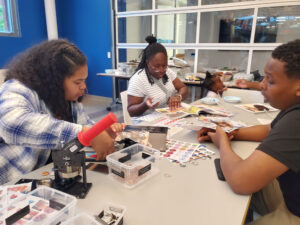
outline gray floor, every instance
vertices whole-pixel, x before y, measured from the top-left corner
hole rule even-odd
[[[98,121],[108,114],[110,111],[105,110],[110,104],[113,100],[110,98],[95,96],[91,95],[87,95],[83,100],[84,109],[91,119],[95,121],[96,122]],[[113,112],[118,118],[118,122],[123,122],[122,104],[116,104],[111,107],[111,112]]]

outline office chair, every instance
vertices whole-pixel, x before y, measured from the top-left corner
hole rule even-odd
[[[123,113],[124,123],[128,125],[132,125],[132,121],[127,109],[128,103],[127,95],[127,91],[124,91],[120,93],[120,95],[122,103],[122,107]]]
[[[0,69],[0,86],[4,81],[5,77],[6,69]]]

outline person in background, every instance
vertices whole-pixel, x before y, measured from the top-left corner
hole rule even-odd
[[[300,197],[299,193],[300,187],[300,63],[300,39],[278,46],[273,52],[265,67],[265,76],[261,84],[262,93],[269,102],[271,106],[281,110],[280,112],[270,125],[259,125],[240,129],[228,135],[219,127],[214,132],[202,129],[198,133],[198,140],[201,142],[205,140],[210,140],[220,149],[220,154],[221,168],[228,183],[235,193],[242,194],[250,194],[254,193],[251,204],[252,208],[263,216],[257,220],[252,222],[252,225],[268,224],[283,225],[300,224]],[[261,142],[254,152],[247,158],[243,160],[233,150],[230,143],[230,139],[237,140],[244,140]]]
[[[135,73],[131,78],[129,82],[129,86],[127,91],[128,97],[128,111],[131,116],[139,116],[145,113],[150,113],[151,110],[159,106],[169,105],[171,111],[174,110],[180,106],[180,102],[186,98],[188,94],[188,89],[180,80],[172,70],[168,69],[168,56],[165,47],[157,42],[157,39],[153,36],[147,36],[145,40],[150,44],[143,50],[141,61],[138,66]]]
[[[255,81],[248,81],[244,79],[237,79],[235,82],[235,87],[240,87],[238,88],[246,89],[261,90],[261,82]]]
[[[201,91],[200,98],[208,97],[215,98],[223,95],[223,91],[227,89],[224,85],[219,76],[220,75],[214,74],[212,75],[211,73],[207,71],[205,79],[203,81],[200,86],[201,86]]]
[[[81,101],[86,89],[86,80],[88,75],[87,60],[83,53],[73,44],[64,39],[43,42],[31,48],[24,53],[17,56],[8,66],[5,80],[0,89],[0,185],[38,168],[51,161],[51,149],[60,149],[62,144],[76,138],[78,133],[86,131],[93,123],[85,113]],[[114,141],[115,135],[124,128],[124,124],[120,124],[116,123],[93,139],[91,146],[98,154],[98,159],[105,159],[106,156],[114,151]]]

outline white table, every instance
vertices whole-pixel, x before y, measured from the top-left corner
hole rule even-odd
[[[168,224],[181,225],[185,224],[194,225],[203,224],[210,225],[221,224],[240,225],[244,219],[250,200],[250,196],[242,196],[234,194],[226,182],[218,181],[216,174],[213,159],[199,160],[197,166],[189,164],[185,168],[173,164],[163,158],[159,163],[160,173],[132,189],[127,189],[120,184],[112,180],[105,174],[89,171],[87,171],[88,182],[92,182],[93,185],[85,200],[79,200],[77,205],[79,210],[84,211],[92,215],[98,214],[105,203],[111,203],[126,206],[126,211],[124,221],[124,225],[154,225],[163,225]],[[41,178],[42,172],[51,170],[51,164],[46,167],[41,168],[25,176],[27,178]],[[255,148],[255,143],[248,144],[242,143],[248,149],[243,149],[248,152]],[[218,156],[217,150],[211,147],[211,149],[216,150]]]
[[[159,161],[159,165],[160,173],[144,182],[132,189],[127,189],[119,183],[110,179],[106,174],[91,171],[87,171],[87,177],[88,181],[94,183],[86,198],[82,200],[78,200],[78,209],[93,215],[98,214],[105,203],[111,203],[125,206],[126,210],[124,221],[124,225],[181,225],[185,224],[192,225],[197,225],[201,224],[210,225],[226,224],[231,225],[243,225],[250,201],[250,195],[238,195],[234,193],[226,182],[218,180],[215,169],[213,159],[219,157],[219,153],[212,143],[207,143],[208,147],[216,152],[212,159],[198,160],[198,165],[189,164],[185,167],[181,167],[173,164],[164,158]],[[245,142],[233,141],[232,144],[234,151],[244,159],[257,147],[258,143],[254,142]],[[261,114],[255,115],[229,105],[225,104],[225,107],[231,107],[234,112],[237,113],[236,118],[246,118],[250,124],[257,124],[256,116],[267,119],[271,114]],[[196,137],[196,132],[186,130],[173,137],[183,141],[197,142]],[[41,177],[41,173],[45,171],[50,171],[52,165],[49,165],[24,176],[27,178],[36,178]],[[275,116],[276,112],[271,115]]]

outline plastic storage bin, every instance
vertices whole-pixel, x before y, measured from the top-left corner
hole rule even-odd
[[[123,223],[124,216],[126,209],[122,206],[115,205],[111,204],[107,204],[100,213],[97,218],[98,218],[99,223],[105,225],[109,224],[114,225],[122,225]]]
[[[0,210],[0,224],[24,224],[28,225],[35,224],[47,224],[54,225],[60,222],[65,220],[69,217],[75,215],[75,206],[78,200],[74,197],[57,190],[44,186],[40,186],[35,190],[27,194],[20,197],[6,207]]]
[[[136,144],[111,154],[106,157],[109,170],[109,176],[113,179],[118,181],[128,188],[132,188],[153,176],[158,172],[158,163],[160,152],[152,148],[140,144]]]
[[[22,184],[13,185],[5,186],[0,186],[0,210],[3,208],[7,207],[10,204],[25,194],[30,192],[31,190],[31,183],[26,183]]]
[[[7,202],[7,189],[3,187],[0,186],[0,209],[4,208],[6,206]]]
[[[124,214],[126,210],[123,206],[116,205],[110,204],[106,204],[103,209],[98,216],[94,218],[86,213],[81,213],[69,219],[61,224],[62,225],[109,225],[122,225],[123,223]]]
[[[92,217],[89,215],[85,213],[81,213],[73,217],[62,223],[60,224],[63,225],[97,225],[101,224]]]

